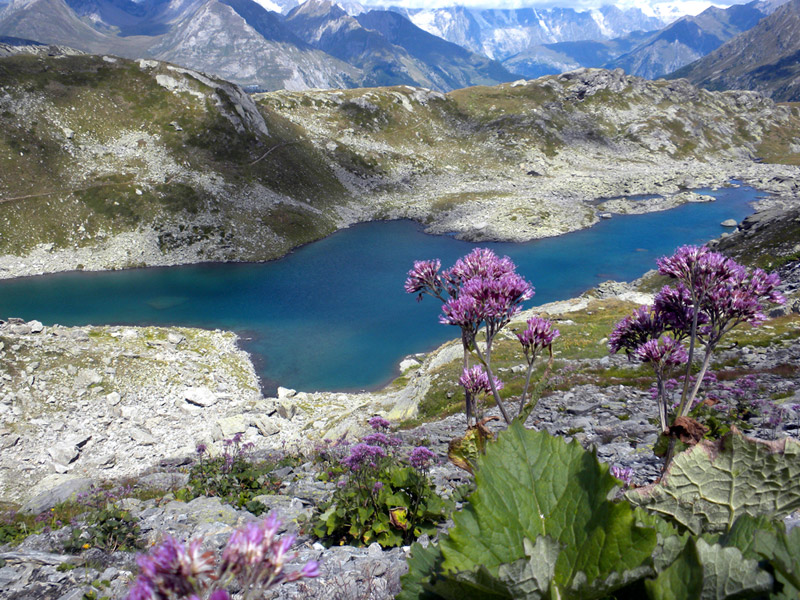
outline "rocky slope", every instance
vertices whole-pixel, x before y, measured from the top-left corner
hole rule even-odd
[[[445,95],[413,87],[264,94],[251,98],[234,85],[191,71],[152,61],[132,61],[102,56],[20,57],[0,59],[0,277],[78,269],[102,269],[212,261],[270,259],[354,222],[385,218],[412,218],[424,223],[432,233],[455,232],[465,239],[527,240],[587,227],[599,218],[595,199],[641,194],[663,195],[670,203],[683,188],[724,185],[734,176],[757,188],[780,194],[786,204],[795,201],[800,118],[797,108],[777,105],[753,92],[710,93],[683,82],[650,82],[615,71],[582,70],[532,81],[459,90]]]
[[[756,90],[779,101],[797,101],[800,97],[800,88],[797,83],[798,69],[798,57],[800,53],[800,1],[790,0],[752,29],[734,38],[707,56],[681,69],[669,77],[685,77],[695,84],[708,89],[743,89]]]
[[[344,434],[356,437],[372,414],[401,418],[411,416],[440,391],[455,388],[451,371],[460,364],[460,344],[455,340],[429,354],[404,360],[405,375],[386,390],[373,394],[298,394],[282,389],[278,398],[263,399],[254,388],[253,370],[246,356],[234,349],[231,334],[185,329],[125,328],[62,328],[10,321],[0,326],[2,344],[0,462],[3,498],[35,513],[109,478],[135,475],[126,481],[139,491],[150,490],[148,499],[125,499],[121,503],[135,517],[148,544],[167,534],[186,539],[203,536],[205,548],[219,551],[232,529],[256,518],[252,514],[203,496],[189,502],[175,501],[172,491],[185,484],[194,444],[204,442],[215,452],[222,448],[221,440],[240,432],[262,455],[279,451],[301,452],[323,438]],[[607,284],[583,298],[540,307],[534,312],[552,317],[561,331],[552,390],[540,401],[527,426],[576,439],[586,447],[595,447],[601,460],[633,470],[636,483],[651,481],[660,471],[653,454],[655,406],[647,390],[648,371],[619,357],[604,356],[609,325],[647,297],[624,284]],[[135,570],[132,553],[89,548],[76,555],[65,555],[61,547],[73,527],[69,525],[29,537],[19,546],[0,547],[0,582],[7,600],[47,599],[94,590],[121,599]],[[729,379],[757,373],[759,397],[778,398],[786,413],[778,428],[757,419],[754,432],[764,437],[796,435],[800,428],[800,316],[791,313],[768,323],[763,329],[736,333],[736,343],[721,353],[719,363]],[[322,576],[317,580],[281,587],[274,598],[321,598],[334,592],[346,597],[391,598],[398,590],[398,578],[405,568],[406,549],[323,547],[305,533],[298,542],[299,561],[321,560]],[[259,498],[293,530],[331,493],[331,484],[318,481],[309,454],[281,472],[281,490]],[[412,446],[424,440],[440,458],[431,473],[442,496],[452,496],[469,477],[445,461],[448,441],[465,430],[464,416],[458,413],[400,432],[405,444]],[[511,390],[522,376],[519,354],[507,357],[503,342],[497,349],[499,373]],[[405,411],[394,400],[407,391]],[[457,393],[449,402],[458,407]]]

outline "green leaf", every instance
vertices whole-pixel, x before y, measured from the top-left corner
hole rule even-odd
[[[661,482],[626,492],[626,498],[632,503],[672,519],[678,524],[694,533],[727,531],[741,514],[767,515],[773,518],[782,518],[800,507],[800,486],[795,484],[800,474],[800,442],[787,438],[772,443],[751,439],[733,431],[717,441],[705,441],[676,456]]]
[[[757,561],[744,558],[738,549],[733,547],[724,548],[718,544],[709,545],[700,537],[696,542],[697,552],[703,567],[703,591],[701,596],[702,600],[713,600],[734,597],[747,597],[772,589],[773,579],[767,572],[759,568]]]
[[[780,529],[767,530],[762,529],[755,532],[753,548],[758,555],[768,560],[774,568],[777,578],[784,586],[785,597],[791,597],[796,598],[800,597],[800,528],[795,527],[788,534]]]
[[[498,571],[499,579],[503,582],[513,598],[524,598],[532,600],[547,598],[551,583],[555,573],[556,562],[562,546],[547,536],[540,536],[534,545],[527,539],[522,540],[527,556],[513,563],[500,565]]]
[[[438,546],[431,544],[425,549],[420,543],[414,543],[411,547],[407,562],[409,569],[407,573],[401,577],[402,591],[396,596],[396,600],[433,600],[441,597],[425,589],[423,584],[430,581],[440,569],[443,558]]]
[[[745,558],[752,559],[759,559],[760,557],[755,547],[756,537],[759,532],[770,533],[774,536],[777,531],[775,522],[765,515],[754,517],[748,514],[744,514],[738,517],[729,531],[720,536],[719,541],[720,545],[724,547],[734,547],[740,550]],[[783,524],[778,523],[778,527],[784,528]]]
[[[443,560],[441,566],[442,578],[463,580],[463,573],[478,573],[480,565],[499,582],[512,570],[522,568],[520,561],[529,561],[531,547],[540,553],[561,546],[553,569],[552,582],[562,598],[599,598],[637,578],[653,572],[650,556],[656,544],[656,531],[636,525],[633,509],[626,503],[612,503],[607,498],[617,481],[608,474],[608,467],[599,463],[593,453],[586,452],[576,443],[569,444],[546,433],[526,430],[520,423],[513,423],[496,443],[489,444],[476,472],[477,489],[465,510],[454,515],[455,525],[440,543]],[[546,537],[549,542],[539,542],[539,537]]]
[[[700,600],[703,589],[703,568],[694,541],[690,538],[677,558],[677,559],[654,580],[645,581],[648,597],[654,600],[672,600],[676,599],[689,600]]]

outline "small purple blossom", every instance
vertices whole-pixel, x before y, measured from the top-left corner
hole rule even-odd
[[[491,388],[488,376],[481,365],[477,365],[464,370],[459,380],[459,382],[473,397],[480,393],[489,393]],[[494,382],[497,390],[502,389],[504,383],[499,379],[495,377]]]
[[[289,535],[280,538],[276,536],[281,522],[271,516],[259,523],[250,523],[233,533],[218,563],[212,552],[202,552],[202,540],[196,539],[186,544],[168,536],[147,555],[141,555],[136,559],[141,570],[128,595],[128,600],[159,600],[167,598],[177,598],[217,600],[230,600],[230,593],[220,586],[228,586],[234,577],[238,579],[246,598],[261,597],[265,590],[284,581],[293,581],[305,577],[316,577],[319,573],[318,564],[312,560],[298,571],[284,572],[285,562],[297,556],[289,551],[295,536]]]
[[[372,490],[373,494],[377,494],[379,493],[382,488],[383,490],[384,484],[380,481],[376,481],[373,485]]]
[[[341,463],[347,467],[352,471],[356,472],[367,466],[372,467],[376,466],[376,460],[386,457],[386,450],[380,446],[371,445],[361,442],[352,447],[349,455],[341,460]]]
[[[202,455],[207,451],[207,447],[205,444],[201,443],[196,446],[196,452],[198,455]]]
[[[533,360],[538,352],[542,349],[550,346],[553,342],[560,334],[559,330],[552,327],[552,322],[540,317],[534,317],[527,320],[527,328],[521,333],[516,334],[519,341],[522,346],[524,354],[529,361]]]
[[[391,423],[383,417],[378,416],[374,416],[368,420],[368,424],[376,431],[383,431],[387,430],[391,427]]]
[[[428,469],[431,463],[435,458],[436,455],[425,446],[418,446],[412,451],[409,457],[409,462],[412,467],[420,471],[424,471]]]
[[[633,474],[633,469],[629,467],[624,467],[617,465],[613,465],[610,469],[610,474],[616,478],[622,481],[626,486],[630,486],[632,482]]]
[[[653,363],[669,367],[684,364],[688,358],[686,351],[681,344],[669,335],[665,335],[660,338],[647,341],[636,349],[635,354],[642,362]]]
[[[421,302],[423,294],[427,293],[439,298],[444,284],[443,283],[439,271],[441,267],[441,262],[437,259],[433,260],[421,261],[415,261],[412,269],[408,272],[404,287],[406,293],[414,293],[418,294],[417,300]]]

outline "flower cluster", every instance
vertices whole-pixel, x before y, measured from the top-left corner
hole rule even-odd
[[[467,372],[470,353],[474,352],[488,373],[488,382],[495,400],[506,422],[510,422],[496,385],[492,385],[496,380],[490,371],[493,338],[520,310],[523,302],[533,297],[535,288],[516,272],[516,267],[509,257],[498,258],[490,249],[475,248],[472,252],[459,259],[450,269],[440,272],[441,262],[437,260],[416,261],[405,282],[405,290],[409,293],[417,293],[420,300],[423,294],[428,294],[440,300],[443,304],[440,323],[458,326],[461,330],[464,355],[463,368],[469,385],[477,385],[475,378],[470,379]],[[474,392],[465,386],[465,399],[467,422],[471,421],[474,409]],[[483,327],[486,336],[485,351],[476,344],[476,336]]]
[[[418,293],[418,301],[421,301],[424,293],[427,293],[436,297],[440,297],[441,291],[444,284],[439,273],[441,266],[441,262],[438,259],[426,261],[414,261],[414,267],[408,273],[404,288],[407,293]]]
[[[410,454],[409,459],[411,466],[419,471],[426,471],[434,460],[436,455],[425,446],[419,446],[414,448]]]
[[[140,572],[129,593],[128,600],[160,600],[168,598],[195,600],[229,600],[231,596],[226,588],[236,579],[243,590],[245,599],[258,598],[263,596],[264,591],[281,583],[319,576],[318,563],[310,561],[297,571],[285,572],[286,562],[295,558],[297,553],[289,552],[295,536],[276,537],[281,523],[271,516],[259,523],[250,523],[232,534],[219,562],[211,551],[202,552],[202,540],[196,539],[186,544],[168,536],[147,555],[140,555],[137,559]]]
[[[669,335],[664,335],[663,337],[649,340],[638,347],[635,351],[636,357],[643,362],[665,367],[675,366],[686,363],[688,356],[685,349],[679,342]]]
[[[704,247],[682,246],[671,257],[663,257],[658,260],[658,272],[678,280],[675,287],[665,286],[657,295],[652,306],[642,306],[618,323],[609,338],[609,350],[614,353],[624,350],[628,356],[650,364],[655,371],[662,431],[668,428],[667,369],[686,363],[683,390],[675,416],[686,416],[695,404],[695,399],[709,366],[713,352],[723,336],[740,323],[759,324],[766,318],[763,313],[765,302],[780,303],[786,301],[776,288],[780,282],[778,276],[756,268],[752,273],[731,259]],[[703,363],[690,391],[689,375],[696,345],[702,345],[704,352]],[[688,339],[689,346],[688,353],[681,343]]]
[[[373,430],[349,448],[349,454],[332,463],[337,455],[328,443],[320,457],[328,481],[339,475],[331,500],[321,506],[314,524],[314,534],[328,543],[366,545],[376,542],[385,547],[408,544],[423,533],[431,534],[445,517],[446,504],[437,494],[427,471],[435,457],[434,453],[424,446],[415,447],[407,457],[400,452],[402,440],[389,432],[390,423],[377,415],[368,421]],[[339,450],[344,444],[337,444]]]
[[[491,385],[487,374],[481,365],[477,365],[464,370],[458,381],[472,397],[482,393],[487,393],[491,392]],[[494,377],[494,382],[497,390],[502,389],[504,383],[499,379]]]
[[[387,456],[386,450],[381,445],[371,445],[365,442],[361,442],[351,447],[350,454],[340,462],[353,472],[358,472],[365,468],[370,468],[375,469],[378,465],[379,460]]]
[[[533,317],[527,320],[527,328],[522,332],[516,334],[525,355],[529,362],[533,360],[537,353],[543,349],[551,345],[560,334],[559,329],[554,329],[551,322],[540,317]]]

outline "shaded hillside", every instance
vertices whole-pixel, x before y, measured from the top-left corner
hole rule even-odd
[[[491,85],[516,78],[499,64],[425,32],[397,13],[376,10],[354,17],[329,0],[309,0],[286,15],[285,23],[297,36],[310,45],[361,69],[364,73],[363,84],[370,86],[414,84],[442,91],[478,84]]]
[[[669,73],[711,52],[738,34],[753,27],[767,14],[768,7],[757,0],[747,4],[731,6],[725,9],[710,7],[698,15],[684,17],[666,27],[635,49],[611,62],[608,66],[623,68],[627,73],[653,79]]]
[[[734,89],[757,90],[779,101],[800,101],[800,0],[792,0],[785,4],[751,30],[736,37],[706,57],[671,74],[671,78],[685,77],[697,85],[713,90]]]

